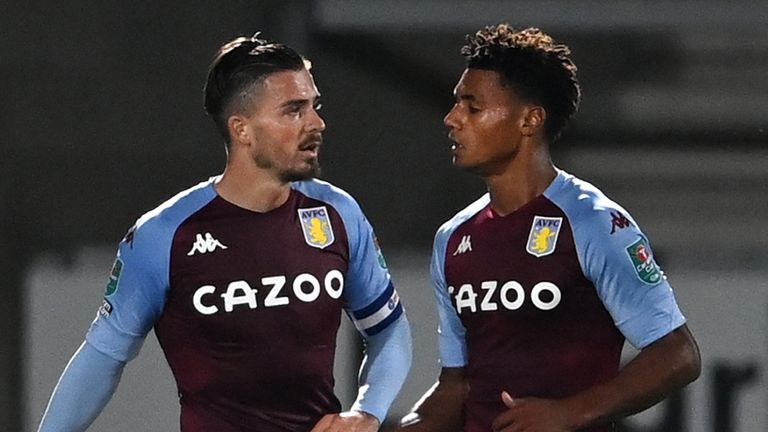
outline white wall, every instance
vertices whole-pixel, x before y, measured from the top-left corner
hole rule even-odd
[[[704,365],[703,376],[689,388],[688,431],[711,431],[712,367],[714,361],[755,362],[760,370],[756,383],[745,388],[736,403],[738,423],[734,432],[752,432],[768,430],[768,388],[765,377],[768,373],[768,271],[746,273],[738,271],[725,272],[685,271],[668,272],[681,305],[701,346]],[[99,305],[113,257],[113,247],[82,249],[67,266],[51,257],[41,257],[29,273],[26,286],[28,327],[26,353],[27,429],[32,430],[39,420],[51,391],[66,362],[79,344]],[[115,396],[91,429],[132,432],[136,430],[178,430],[178,409],[175,386],[153,334],[137,359],[128,366]],[[438,371],[435,336],[436,316],[427,277],[428,256],[423,253],[390,253],[388,259],[395,282],[406,306],[414,334],[414,366],[401,396],[392,409],[393,416],[401,416],[434,380]],[[344,402],[349,402],[355,366],[346,361],[351,355],[346,342],[351,337],[349,328],[345,326],[337,368],[337,383]],[[654,425],[660,412],[654,408],[632,421],[637,425]]]

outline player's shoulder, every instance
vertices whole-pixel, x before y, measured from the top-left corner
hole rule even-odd
[[[626,223],[634,223],[627,211],[618,203],[604,194],[601,190],[592,184],[562,170],[558,170],[557,177],[544,193],[547,198],[559,207],[567,216],[572,226],[598,224],[603,225],[607,219],[609,226],[613,219],[626,219]]]
[[[346,191],[326,181],[318,179],[309,179],[291,183],[293,188],[312,199],[326,203],[334,207],[340,213],[344,216],[351,214],[357,215],[362,212],[358,203],[353,196]]]
[[[458,212],[439,227],[436,234],[436,238],[447,237],[460,226],[476,215],[482,210],[487,207],[490,202],[490,195],[486,193]]]
[[[127,235],[128,239],[133,241],[133,236],[140,234],[144,237],[159,239],[173,233],[183,222],[211,201],[217,196],[214,186],[217,177],[213,177],[196,185],[181,191],[158,206],[139,217]]]

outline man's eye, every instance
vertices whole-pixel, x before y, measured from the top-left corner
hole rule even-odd
[[[314,108],[315,111],[319,111],[322,109],[323,105],[320,103],[316,103],[313,108]]]
[[[473,113],[472,114],[479,112],[481,110],[478,108],[473,106],[469,106],[468,109],[469,113]]]

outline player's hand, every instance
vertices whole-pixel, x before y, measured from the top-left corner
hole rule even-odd
[[[532,398],[519,398],[513,399],[507,392],[503,392],[501,396],[502,400],[508,409],[493,420],[492,428],[493,432],[570,432],[574,430],[570,423],[568,410],[559,401],[555,400]]]
[[[378,431],[380,424],[379,420],[374,416],[365,412],[351,411],[334,414],[329,414],[323,417],[310,432],[374,432]]]

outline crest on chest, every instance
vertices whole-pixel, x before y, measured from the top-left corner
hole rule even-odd
[[[526,251],[530,254],[538,258],[552,254],[556,250],[557,241],[562,225],[563,217],[555,217],[535,216],[531,226],[526,246]]]
[[[309,208],[298,209],[298,213],[305,241],[309,246],[321,249],[325,248],[333,243],[335,239],[329,214],[325,206]]]

